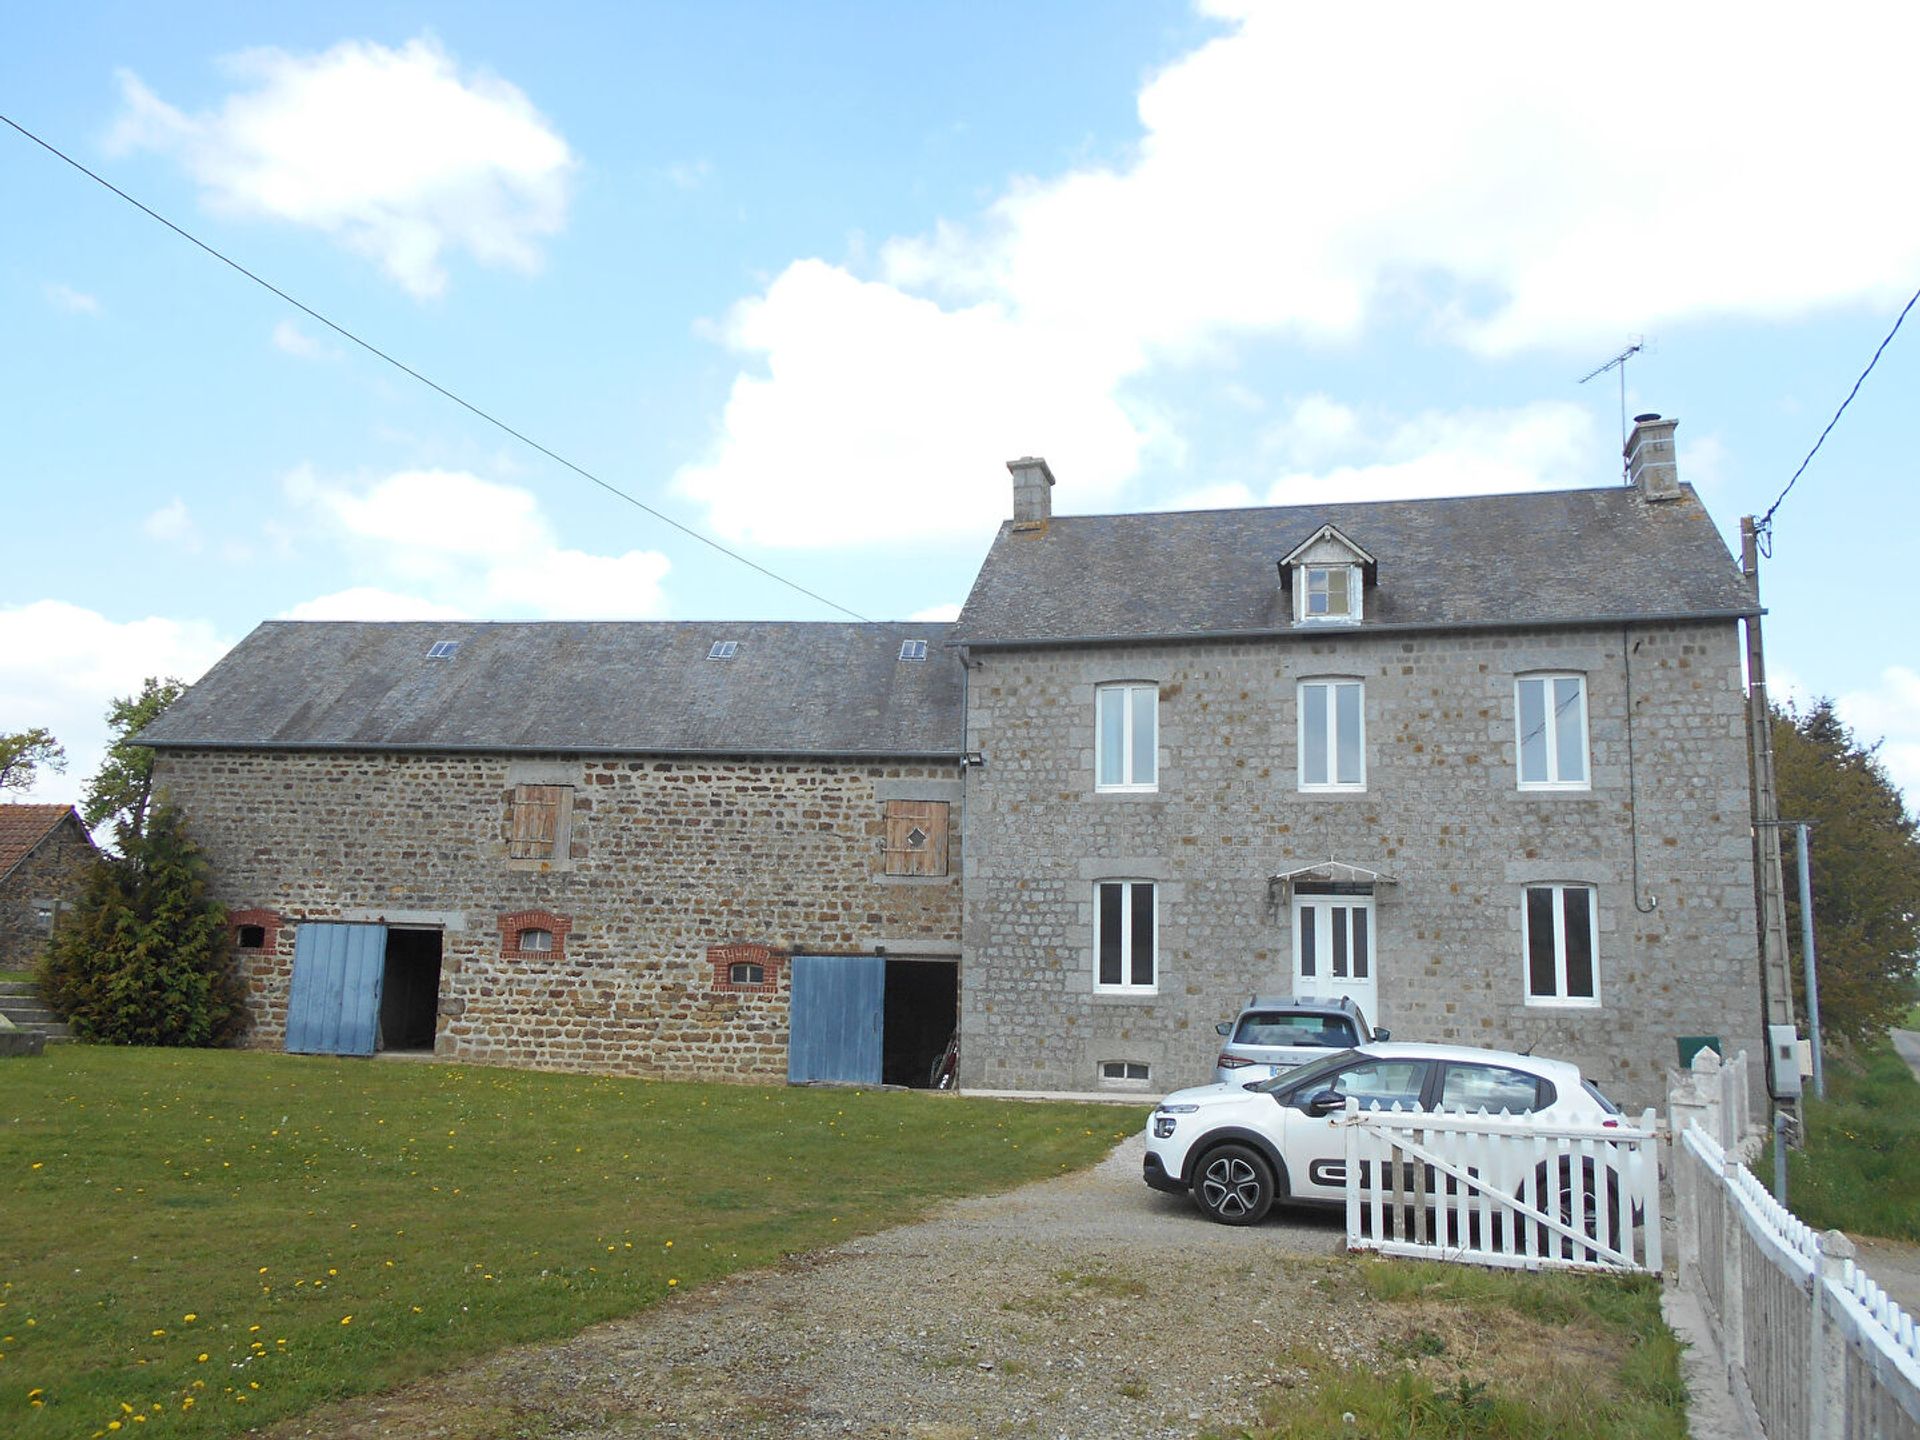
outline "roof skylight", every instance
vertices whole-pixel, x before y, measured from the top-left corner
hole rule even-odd
[[[910,639],[902,642],[899,654],[900,661],[923,661],[927,658],[928,642],[923,639]]]
[[[460,642],[456,641],[443,640],[432,643],[425,658],[434,659],[449,659],[455,655],[459,647]]]
[[[733,658],[736,654],[739,642],[734,640],[721,640],[713,642],[706,658],[713,660],[724,660]]]

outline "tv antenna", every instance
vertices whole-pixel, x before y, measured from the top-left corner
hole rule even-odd
[[[1636,336],[1623,351],[1582,377],[1577,383],[1582,385],[1612,370],[1619,370],[1619,401],[1622,449],[1624,454],[1627,438],[1625,387],[1626,363],[1630,357],[1644,350],[1644,336]]]

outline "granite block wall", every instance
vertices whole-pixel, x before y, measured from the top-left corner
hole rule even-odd
[[[1291,917],[1272,875],[1333,858],[1385,872],[1398,882],[1375,891],[1378,1020],[1401,1038],[1527,1049],[1571,1058],[1627,1105],[1658,1104],[1677,1035],[1711,1034],[1759,1056],[1761,1015],[1749,835],[1749,793],[1738,631],[1731,622],[1420,635],[1326,630],[1246,641],[975,651],[969,678],[968,744],[985,762],[968,775],[961,1084],[1000,1089],[1098,1089],[1103,1062],[1147,1063],[1152,1093],[1209,1080],[1219,1042],[1213,1028],[1254,994],[1293,988]],[[1526,1001],[1521,927],[1523,887],[1552,881],[1594,885],[1599,917],[1598,1004],[1550,1009]],[[1539,671],[1575,672],[1587,677],[1591,786],[1584,791],[1521,791],[1516,766],[1515,676]],[[1366,787],[1361,793],[1302,793],[1297,782],[1297,683],[1314,677],[1364,680]],[[1102,878],[1151,879],[1158,885],[1159,979],[1151,996],[1094,992],[1093,883]],[[1159,776],[1153,793],[1095,793],[1094,687],[1129,679],[1159,685]]]
[[[883,875],[884,810],[887,799],[959,800],[952,765],[763,760],[715,761],[445,754],[164,750],[156,760],[156,788],[182,807],[212,863],[218,897],[263,943],[240,953],[250,992],[250,1045],[282,1046],[297,927],[308,921],[370,922],[439,932],[442,958],[436,1055],[472,1061],[679,1078],[785,1079],[789,995],[784,957],[798,951],[958,958],[960,805],[949,803],[949,876],[911,879]],[[572,787],[561,853],[548,859],[509,859],[509,812],[515,785]],[[731,986],[711,950],[755,946],[768,957],[763,984]],[[519,949],[519,930],[536,921],[557,935],[550,953]]]
[[[31,970],[44,956],[53,931],[42,919],[46,903],[52,902],[56,925],[61,908],[70,906],[79,899],[88,875],[99,856],[77,818],[64,819],[0,882],[0,969]]]

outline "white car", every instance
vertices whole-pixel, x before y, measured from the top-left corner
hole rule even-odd
[[[1164,1098],[1148,1120],[1143,1178],[1150,1187],[1172,1193],[1189,1193],[1205,1214],[1224,1224],[1249,1225],[1261,1221],[1274,1204],[1345,1205],[1345,1139],[1337,1122],[1350,1097],[1367,1109],[1391,1107],[1535,1115],[1547,1120],[1608,1126],[1621,1124],[1619,1109],[1570,1062],[1497,1050],[1431,1044],[1373,1042],[1251,1085],[1216,1084],[1179,1091]],[[1530,1177],[1519,1174],[1488,1177],[1501,1190],[1517,1194]],[[1592,1196],[1597,1188],[1589,1184],[1577,1188]]]

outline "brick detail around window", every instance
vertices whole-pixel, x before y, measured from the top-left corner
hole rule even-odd
[[[235,949],[270,954],[277,950],[278,933],[284,922],[283,917],[275,911],[255,908],[228,911],[226,923]],[[263,942],[257,947],[241,945],[242,931],[248,927],[259,927],[263,932]]]
[[[536,909],[501,914],[497,919],[501,937],[501,958],[506,959],[521,959],[545,961],[557,961],[564,958],[566,936],[573,926],[570,917]],[[519,945],[521,933],[527,930],[541,930],[550,933],[552,940],[550,949],[520,950]]]
[[[779,972],[787,956],[765,946],[752,944],[709,945],[707,955],[713,966],[713,989],[719,993],[748,994],[775,994],[779,987]],[[735,965],[752,965],[760,967],[764,979],[758,983],[737,983],[731,977]]]

